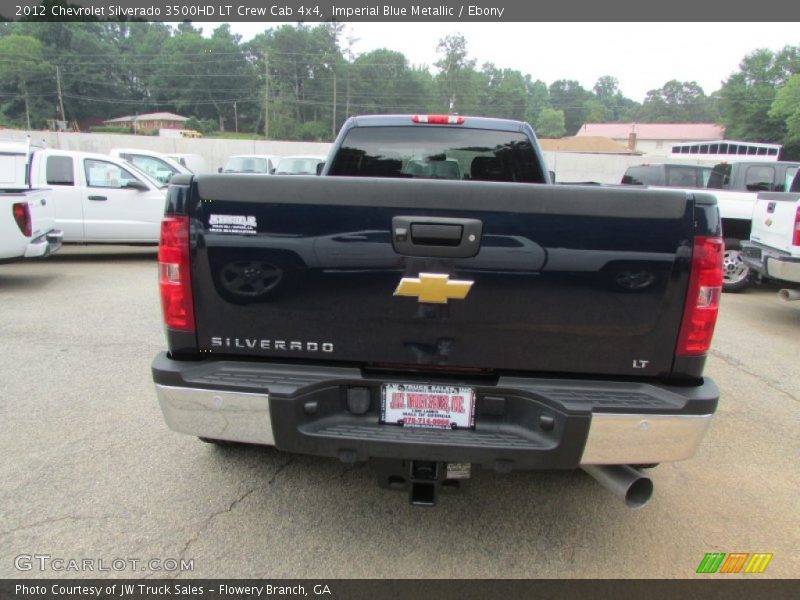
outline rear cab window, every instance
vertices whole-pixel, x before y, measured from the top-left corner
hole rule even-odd
[[[48,156],[46,162],[46,180],[48,185],[70,186],[74,186],[74,165],[72,157],[64,156]]]
[[[664,185],[662,173],[662,168],[655,166],[638,166],[638,167],[629,167],[622,179],[622,184],[637,185]]]
[[[775,176],[775,169],[770,166],[753,166],[747,168],[745,180],[746,189],[750,191],[773,191]]]
[[[492,181],[533,183],[544,183],[543,174],[538,170],[539,162],[530,140],[524,133],[448,126],[369,126],[355,127],[348,132],[334,158],[328,175],[345,176]]]
[[[224,168],[224,172],[255,173],[267,173],[270,169],[266,159],[255,157],[233,157],[229,159]]]

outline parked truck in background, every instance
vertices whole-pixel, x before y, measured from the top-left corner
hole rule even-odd
[[[116,157],[85,152],[53,149],[37,149],[32,153],[30,175],[33,186],[48,187],[49,200],[53,203],[56,226],[64,232],[63,242],[80,243],[112,243],[155,244],[159,238],[160,224],[165,202],[166,186],[150,177],[131,163]]]
[[[517,121],[444,115],[351,117],[342,128],[320,176],[175,176],[169,188],[159,250],[159,278],[168,349],[155,357],[151,368],[161,409],[170,428],[208,441],[266,444],[283,451],[374,463],[381,486],[408,490],[413,504],[432,505],[441,487],[455,487],[478,466],[500,472],[534,469],[583,469],[635,508],[646,503],[653,485],[639,467],[690,458],[702,440],[717,406],[718,388],[702,374],[717,315],[722,282],[723,243],[716,200],[708,193],[635,188],[552,185],[532,127]]]
[[[741,292],[753,283],[753,274],[743,258],[741,251],[742,243],[750,239],[753,215],[758,192],[782,192],[787,190],[800,165],[796,162],[759,162],[743,161],[730,163],[721,163],[715,166],[709,178],[708,185],[709,190],[713,190],[717,198],[722,219],[723,233],[725,240],[724,274],[725,280],[724,290],[728,292]]]
[[[658,163],[660,164],[647,163],[628,167],[620,182],[625,185],[644,185],[660,187],[699,188],[706,188],[712,171],[712,167],[699,165],[673,164]]]
[[[168,155],[153,151],[131,148],[112,148],[109,152],[110,156],[124,160],[130,163],[159,183],[165,185],[176,174],[190,174],[194,172]]]
[[[59,249],[63,235],[56,225],[54,215],[54,206],[50,190],[32,187],[30,180],[30,159],[35,147],[27,142],[0,142],[0,262],[4,262],[26,258],[39,258],[48,256]]]
[[[749,241],[743,243],[743,258],[747,265],[762,276],[787,285],[778,294],[780,299],[786,301],[800,300],[800,173],[796,173],[788,192],[766,192],[758,194],[753,215],[751,236]]]
[[[642,165],[629,167],[620,183],[681,188],[709,188],[717,198],[725,241],[724,270],[724,292],[740,292],[749,287],[753,279],[753,275],[741,252],[742,242],[750,239],[753,212],[758,192],[782,192],[788,190],[800,164],[796,162],[776,161],[761,161],[726,162],[717,164],[709,172],[707,167],[695,165]]]

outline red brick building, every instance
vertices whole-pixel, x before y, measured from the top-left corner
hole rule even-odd
[[[129,127],[137,130],[166,129],[184,129],[188,118],[175,114],[167,112],[152,113],[137,115],[125,116],[104,121],[104,124],[110,126]]]

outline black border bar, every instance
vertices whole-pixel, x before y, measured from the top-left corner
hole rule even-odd
[[[174,22],[189,20],[196,22],[323,22],[328,21],[351,22],[554,22],[558,21],[629,22],[655,21],[660,22],[720,22],[733,21],[754,23],[800,21],[800,4],[777,0],[760,0],[756,3],[751,0],[672,0],[668,2],[644,2],[640,0],[563,0],[556,2],[545,0],[239,0],[71,0],[1,0],[0,17],[10,20],[110,20],[114,21],[135,20]],[[708,33],[710,52],[717,34],[712,24]],[[682,43],[678,34],[674,43]],[[598,28],[599,40],[602,35],[602,28]]]
[[[702,576],[689,580],[610,580],[447,580],[443,579],[365,580],[320,579],[315,580],[159,579],[106,579],[102,580],[60,579],[26,580],[18,579],[0,580],[0,598],[19,600],[86,600],[90,598],[105,600],[149,600],[184,599],[201,600],[288,599],[305,598],[325,600],[391,598],[395,600],[416,600],[422,598],[451,600],[529,598],[539,600],[555,598],[590,598],[594,600],[636,598],[660,599],[693,598],[728,600],[767,598],[778,600],[796,598],[799,586],[797,580],[777,579],[761,579],[759,575],[744,576]],[[262,589],[260,594],[234,591],[246,587]],[[37,586],[44,594],[29,591]],[[279,593],[282,587],[293,593]],[[24,594],[18,586],[27,586]],[[68,590],[86,590],[72,593]],[[272,586],[269,595],[267,586]]]

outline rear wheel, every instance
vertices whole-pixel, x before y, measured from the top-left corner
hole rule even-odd
[[[751,282],[751,275],[749,267],[742,261],[741,246],[741,241],[737,239],[725,239],[725,249],[723,261],[723,292],[740,292],[750,286]]]

